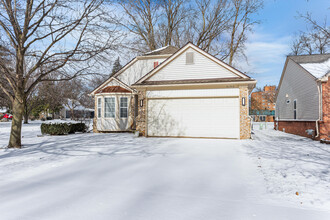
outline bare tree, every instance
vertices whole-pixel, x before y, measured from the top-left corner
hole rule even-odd
[[[197,6],[196,10],[195,25],[192,27],[196,37],[192,41],[199,47],[208,52],[211,52],[211,47],[217,42],[221,41],[221,37],[223,37],[224,33],[229,30],[229,23],[232,18],[232,14],[230,9],[230,5],[227,0],[219,0],[215,1],[207,0],[196,0],[196,4]],[[215,55],[219,55],[214,50],[212,54]]]
[[[4,43],[8,49],[8,59],[12,61],[12,65],[8,65],[4,58],[0,58],[0,71],[13,91],[12,95],[0,81],[0,88],[5,92],[12,102],[13,116],[10,138],[8,148],[21,148],[21,131],[24,108],[27,98],[36,86],[42,81],[57,80],[69,80],[81,74],[86,74],[88,69],[93,65],[93,58],[99,55],[103,52],[111,48],[113,41],[111,29],[109,26],[102,26],[101,20],[109,15],[105,15],[105,9],[102,4],[103,0],[75,0],[71,1],[59,0],[28,0],[24,1],[14,0],[0,0],[0,34]],[[47,78],[47,76],[56,71],[57,77],[52,78]]]
[[[298,55],[302,53],[302,43],[300,39],[294,39],[291,46],[291,55]]]
[[[39,99],[41,99],[44,105],[46,105],[48,110],[52,113],[52,118],[54,119],[56,113],[58,113],[63,106],[64,102],[63,93],[63,87],[62,82],[50,81],[46,81],[41,83],[38,87],[38,95]]]
[[[263,6],[263,1],[259,0],[232,0],[232,4],[234,5],[234,13],[232,23],[230,24],[231,30],[231,34],[229,46],[229,65],[232,65],[235,54],[236,55],[239,53],[243,54],[244,43],[246,42],[247,38],[247,32],[251,31],[253,26],[259,22],[253,19],[253,15],[259,11]]]
[[[77,78],[74,79],[69,81],[61,82],[62,92],[61,96],[64,98],[63,102],[66,108],[67,107],[70,111],[71,115],[71,119],[74,120],[76,119],[75,115],[75,111],[77,107],[81,106],[81,100],[84,99],[84,95],[85,95],[83,88],[83,84],[81,80]]]
[[[41,102],[40,97],[39,98],[35,89],[31,92],[27,98],[25,103],[24,104],[24,113],[23,118],[24,124],[28,124],[29,116],[31,112],[36,106],[40,105]]]
[[[301,32],[299,36],[294,37],[291,47],[291,55],[312,54],[323,54],[329,52],[330,38],[330,28],[327,24],[326,17],[323,23],[319,23],[313,19],[310,13],[306,13],[305,15],[299,13],[299,17],[308,23],[308,28],[306,32]]]
[[[128,39],[133,43],[136,50],[142,52],[146,50],[155,50],[157,47],[171,45],[180,47],[189,41],[206,51],[222,59],[228,58],[231,65],[235,56],[240,54],[244,54],[244,44],[247,39],[247,33],[253,29],[253,25],[259,22],[253,16],[263,7],[263,0],[196,0],[192,1],[184,0],[125,0],[119,2],[120,7],[125,14],[117,20],[124,28],[139,38],[134,38],[129,35]],[[142,44],[141,48],[136,47]]]
[[[125,0],[121,1],[117,1],[123,11],[125,16],[118,18],[118,23],[125,27],[128,31],[136,36],[138,36],[147,47],[148,49],[153,50],[157,49],[157,44],[155,38],[155,29],[158,17],[159,17],[158,10],[159,12],[159,1],[153,0]],[[135,47],[138,43],[134,39],[134,42]]]
[[[187,4],[188,0],[161,0],[160,3],[164,13],[161,13],[164,15],[161,17],[162,23],[158,24],[159,28],[158,35],[158,42],[163,46],[172,45],[176,46],[180,46],[180,41],[183,26],[190,17],[189,12],[192,12],[191,8]]]
[[[317,22],[316,20],[312,18],[312,14],[308,12],[305,14],[298,14],[300,18],[304,19],[312,28],[314,30],[318,30],[316,31],[324,32],[322,33],[328,37],[326,38],[330,38],[330,29],[327,25],[327,17],[324,18],[324,22],[322,23]]]

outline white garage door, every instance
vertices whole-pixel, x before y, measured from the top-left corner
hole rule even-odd
[[[161,136],[196,137],[236,138],[239,138],[239,121],[240,117],[239,112],[239,102],[238,98],[195,98],[193,99],[185,98],[183,99],[158,99],[148,100],[148,136]]]

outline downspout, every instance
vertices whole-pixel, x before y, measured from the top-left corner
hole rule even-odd
[[[316,121],[316,133],[317,133],[315,137],[316,138],[318,138],[320,133],[319,132],[319,121],[321,121],[322,109],[322,95],[320,87],[322,86],[322,84],[321,82],[319,86],[318,84],[319,101],[319,117]]]

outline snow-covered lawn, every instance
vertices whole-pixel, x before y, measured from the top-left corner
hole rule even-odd
[[[64,136],[53,136],[37,137],[40,133],[40,122],[34,122],[23,127],[23,149],[0,149],[0,219],[133,219],[330,219],[330,147],[308,139],[272,130],[268,123],[267,130],[259,130],[259,125],[255,125],[254,140],[183,139],[153,138],[136,138],[131,134],[79,134]],[[5,147],[9,137],[10,123],[0,123],[0,147]]]

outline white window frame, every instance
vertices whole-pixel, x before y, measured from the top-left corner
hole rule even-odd
[[[129,103],[128,97],[120,97],[119,108],[119,114],[120,118],[128,118],[128,101]],[[127,100],[126,103],[127,106],[126,107],[122,107],[122,99],[126,99]],[[126,117],[122,116],[122,109],[126,109]]]
[[[110,97],[104,97],[104,118],[115,118],[116,114],[116,97],[112,96]],[[113,106],[114,104],[113,109],[115,111],[113,111],[113,115],[110,114],[110,113],[112,113],[110,110],[109,112],[105,111],[107,110],[106,99],[111,99],[109,100],[113,99]],[[107,116],[107,113],[109,113],[110,115],[111,116]],[[111,105],[109,108],[111,109]]]
[[[102,116],[102,99],[103,98],[99,97],[97,99],[97,118],[101,118]]]

